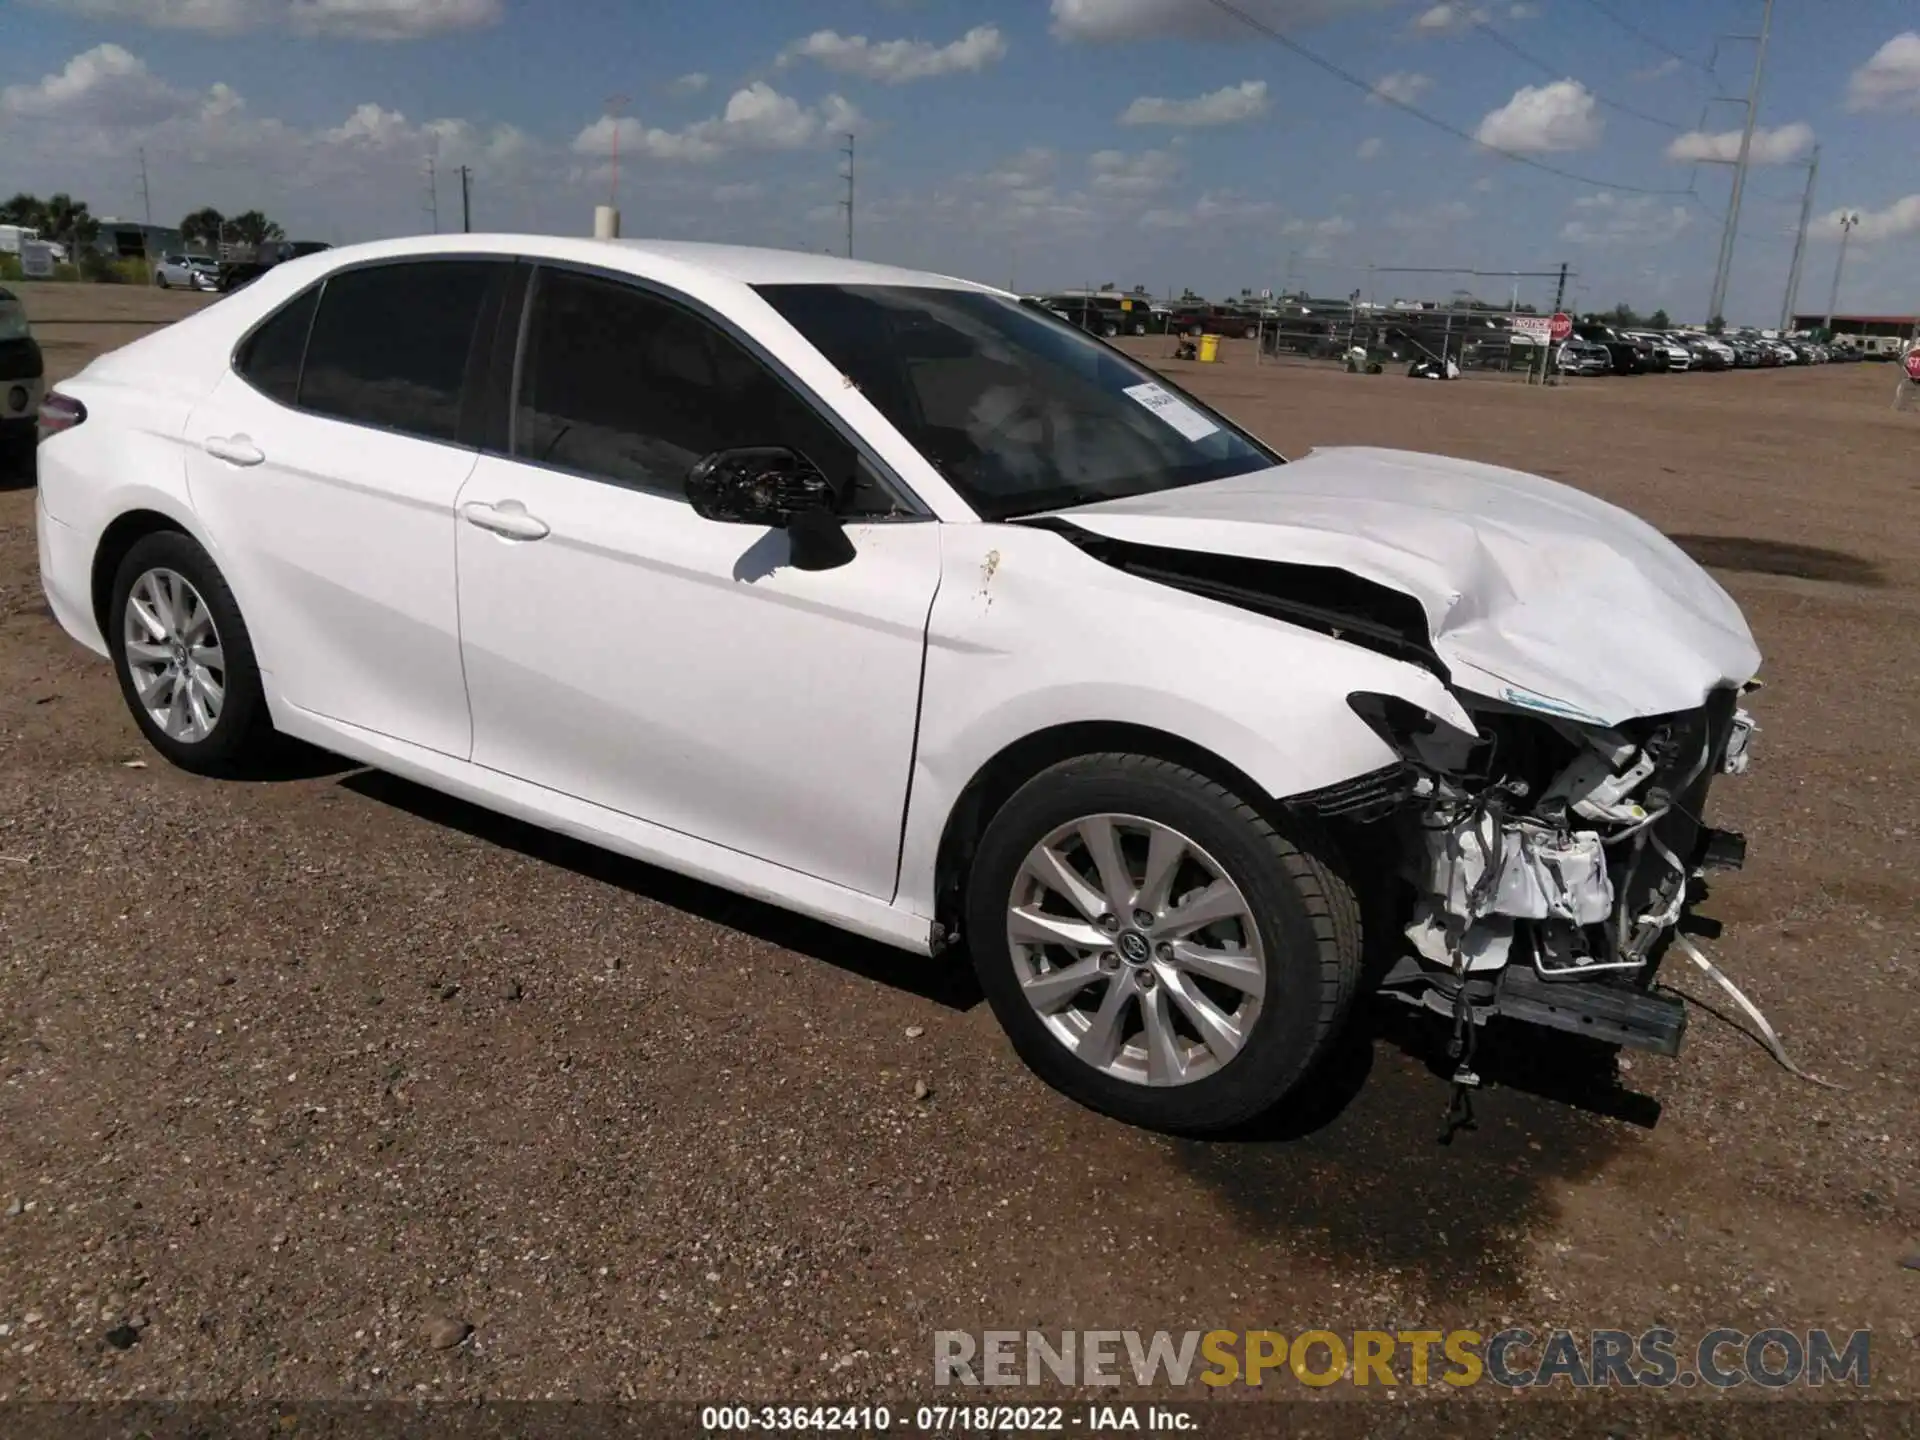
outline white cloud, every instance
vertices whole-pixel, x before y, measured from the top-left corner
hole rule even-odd
[[[1147,210],[1138,218],[1140,228],[1167,230],[1178,229],[1197,222],[1207,227],[1272,218],[1280,212],[1277,202],[1253,198],[1237,190],[1205,192],[1189,207],[1159,207]]]
[[[1893,37],[1850,77],[1847,102],[1849,110],[1920,110],[1920,31],[1908,31]]]
[[[1522,20],[1536,18],[1541,14],[1539,5],[1518,0],[1518,3],[1510,4],[1507,11],[1508,17],[1514,20]]]
[[[1354,234],[1357,228],[1353,221],[1343,216],[1336,215],[1312,221],[1298,218],[1288,220],[1279,230],[1282,236],[1305,242],[1299,252],[1303,258],[1316,260],[1332,258],[1336,243]]]
[[[736,150],[780,151],[803,148],[824,136],[857,128],[860,114],[839,95],[830,95],[816,107],[809,107],[759,81],[733,93],[721,115],[672,130],[648,127],[636,118],[604,115],[582,129],[571,143],[575,153],[596,158],[612,156],[616,139],[620,155],[675,162],[706,162]]]
[[[1463,201],[1454,200],[1435,203],[1412,211],[1397,210],[1389,214],[1385,222],[1388,228],[1405,233],[1427,233],[1458,225],[1472,219],[1476,212],[1472,206]]]
[[[1834,210],[1816,221],[1813,228],[1815,234],[1825,239],[1838,239],[1841,233],[1840,217],[1851,212],[1860,218],[1851,235],[1851,243],[1859,245],[1920,235],[1920,193],[1904,197],[1882,210]]]
[[[1775,128],[1755,127],[1749,151],[1749,163],[1764,165],[1787,164],[1802,158],[1813,144],[1814,132],[1804,121]],[[1680,162],[1713,162],[1732,163],[1737,162],[1742,131],[1735,130],[1714,133],[1695,131],[1678,136],[1667,147],[1666,158]]]
[[[1115,150],[1103,150],[1090,155],[1091,185],[1095,190],[1115,195],[1146,196],[1162,190],[1180,171],[1180,160],[1169,150],[1154,150],[1132,153]]]
[[[1123,42],[1165,37],[1241,40],[1251,34],[1244,22],[1208,0],[1051,0],[1052,33],[1060,40],[1078,42]],[[1283,29],[1302,27],[1393,5],[1399,0],[1238,0],[1239,6],[1261,22]]]
[[[1004,161],[984,177],[989,184],[1012,190],[1022,190],[1050,184],[1056,172],[1058,159],[1056,152],[1044,147],[1029,147]]]
[[[716,203],[725,204],[741,203],[762,198],[765,192],[765,186],[757,182],[744,182],[725,184],[715,187],[711,193],[712,198]]]
[[[688,96],[702,93],[708,88],[710,81],[709,75],[703,72],[690,72],[677,77],[666,86],[669,93],[678,96]]]
[[[1376,159],[1383,153],[1385,148],[1383,140],[1378,137],[1369,137],[1361,142],[1355,151],[1356,158],[1362,161],[1370,161]]]
[[[1411,22],[1414,33],[1422,35],[1441,35],[1459,32],[1490,19],[1487,10],[1450,0],[1449,3],[1436,3],[1425,9]]]
[[[1630,78],[1637,82],[1645,82],[1667,77],[1678,72],[1682,67],[1682,62],[1677,58],[1669,57],[1649,67],[1633,72]]]
[[[153,75],[141,59],[116,44],[102,44],[73,57],[60,71],[45,75],[37,84],[18,83],[0,90],[0,113],[23,119],[38,119],[110,127],[136,126],[187,115],[232,93],[223,85],[204,96],[170,86]]]
[[[1216,126],[1244,122],[1264,114],[1268,108],[1268,87],[1265,81],[1251,80],[1186,100],[1175,100],[1152,97],[1137,97],[1119,117],[1119,123],[1126,125],[1160,125],[1180,127]]]
[[[1507,104],[1485,115],[1474,135],[1483,146],[1517,153],[1539,153],[1585,149],[1597,145],[1603,128],[1592,94],[1576,80],[1566,79],[1539,86],[1521,87]]]
[[[1623,198],[1610,192],[1598,192],[1574,200],[1574,213],[1562,227],[1559,238],[1575,244],[1598,246],[1641,246],[1666,244],[1690,228],[1694,216],[1684,205],[1666,205],[1654,196],[1632,196]]]
[[[1403,104],[1415,104],[1434,84],[1433,78],[1423,74],[1410,72],[1391,72],[1376,81],[1368,98],[1369,102],[1393,101]]]
[[[36,6],[83,19],[223,35],[278,27],[304,36],[385,41],[408,40],[491,27],[504,19],[504,0],[28,0]]]
[[[833,70],[892,85],[963,72],[979,72],[1003,59],[1008,45],[998,28],[992,25],[975,26],[961,38],[943,46],[920,40],[871,41],[863,35],[845,36],[831,30],[820,30],[791,45],[777,59],[784,66],[798,59],[811,59]]]

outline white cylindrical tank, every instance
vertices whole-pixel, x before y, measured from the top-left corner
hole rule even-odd
[[[595,207],[593,238],[610,239],[619,237],[620,219],[619,213],[614,207],[607,205],[600,205]]]

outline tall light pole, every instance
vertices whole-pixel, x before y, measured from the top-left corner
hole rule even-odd
[[[620,120],[622,112],[630,97],[624,95],[615,95],[608,98],[606,103],[608,115],[612,121],[611,142],[611,158],[610,207],[617,213],[618,208]]]
[[[1839,218],[1842,234],[1827,311],[1825,330],[1831,335],[1837,304],[1848,243],[1852,229],[1859,224],[1861,218],[1858,212],[1845,212]]]
[[[1765,0],[1762,24],[1757,40],[1755,64],[1746,105],[1746,113],[1734,171],[1734,177],[1709,309],[1709,320],[1723,318],[1738,225],[1757,114],[1774,0]]]
[[[846,156],[846,197],[842,204],[846,214],[846,245],[848,258],[852,258],[854,241],[855,172],[855,137],[853,133],[846,133],[846,144],[840,152]]]
[[[1811,153],[1786,291],[1784,296],[1780,329],[1785,334],[1792,329],[1793,313],[1802,271],[1802,265],[1821,148],[1817,144]]]

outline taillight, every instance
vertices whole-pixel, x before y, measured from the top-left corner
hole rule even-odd
[[[83,422],[87,416],[86,408],[81,402],[56,390],[48,392],[43,399],[38,411],[37,424],[37,442],[44,443],[49,437],[71,429]]]

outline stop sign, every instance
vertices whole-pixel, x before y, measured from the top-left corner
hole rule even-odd
[[[1550,324],[1550,337],[1552,341],[1557,343],[1565,340],[1570,336],[1572,327],[1571,317],[1563,312],[1558,312],[1552,316]]]

